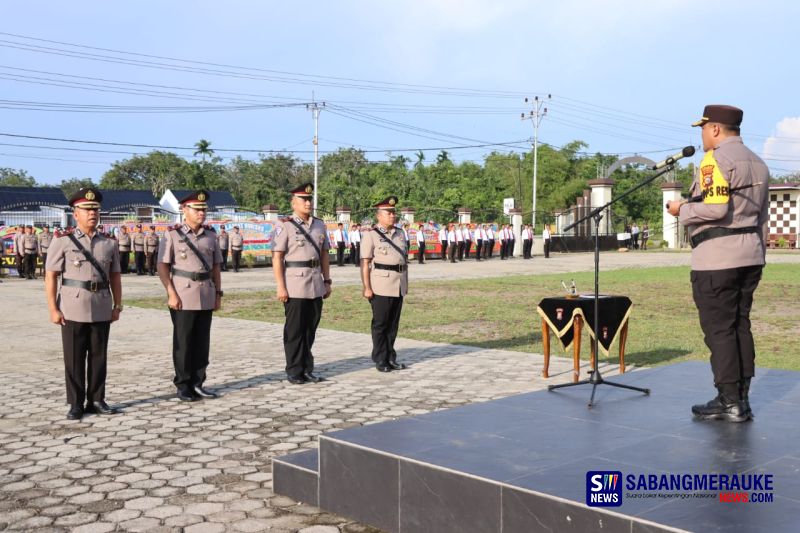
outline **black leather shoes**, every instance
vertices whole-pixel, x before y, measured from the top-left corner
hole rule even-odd
[[[67,420],[80,420],[84,414],[83,405],[71,405],[71,406],[66,416]]]
[[[382,365],[378,364],[380,365],[376,365],[376,369],[380,372],[387,373],[385,372],[390,372],[393,370],[392,369],[388,364],[386,365]]]
[[[294,385],[301,385],[307,383],[307,381],[305,377],[304,376],[296,377],[289,376],[287,379],[289,383],[293,384]]]
[[[179,400],[187,402],[192,402],[199,401],[200,397],[196,395],[193,391],[179,389],[176,394]]]
[[[101,415],[110,415],[119,414],[120,410],[110,407],[106,402],[101,400],[95,402],[87,403],[85,410],[86,413],[89,413]]]
[[[743,402],[738,400],[732,401],[728,399],[724,395],[721,394],[705,404],[693,405],[692,410],[693,416],[703,419],[719,419],[737,423],[746,421],[750,419],[750,415],[747,413]]]
[[[407,368],[405,364],[401,363],[397,363],[393,361],[389,361],[388,364],[389,367],[394,370],[400,370],[405,369]]]
[[[325,379],[325,378],[320,376],[316,376],[312,373],[311,372],[304,374],[304,378],[308,381],[314,383],[318,383],[326,380]]]
[[[218,394],[214,392],[205,389],[201,386],[197,386],[192,390],[196,395],[202,399],[213,399],[218,398]]]

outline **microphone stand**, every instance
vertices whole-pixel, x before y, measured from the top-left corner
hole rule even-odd
[[[574,383],[568,383],[548,386],[548,390],[552,391],[557,389],[589,384],[593,385],[588,407],[592,408],[594,404],[594,399],[597,386],[605,384],[611,386],[640,392],[646,395],[650,395],[650,389],[637,387],[605,380],[598,369],[598,363],[600,354],[599,347],[599,261],[600,252],[599,227],[603,211],[616,202],[649,184],[659,177],[674,169],[674,161],[669,163],[658,172],[600,207],[594,209],[583,217],[564,228],[563,232],[568,231],[582,222],[591,218],[595,223],[594,275],[594,322],[593,326],[594,336],[593,340],[594,362],[590,378]]]

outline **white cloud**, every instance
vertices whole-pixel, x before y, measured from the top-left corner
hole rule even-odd
[[[762,156],[767,160],[768,166],[793,171],[800,171],[800,117],[786,117],[779,122],[775,127],[774,134],[766,139],[762,152]]]

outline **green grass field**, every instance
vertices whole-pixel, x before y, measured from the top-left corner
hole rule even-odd
[[[574,279],[580,292],[592,292],[593,276],[589,272],[565,275],[518,276],[488,279],[413,283],[404,304],[400,328],[400,337],[482,347],[542,353],[540,320],[535,307],[542,298],[562,294],[560,280]],[[601,273],[600,293],[627,295],[634,301],[626,351],[626,364],[653,365],[689,360],[707,360],[708,353],[703,341],[696,310],[692,299],[688,267],[615,270]],[[757,293],[751,317],[756,344],[758,366],[800,370],[800,311],[797,302],[800,265],[768,265]],[[336,330],[369,333],[371,308],[361,296],[360,286],[336,287],[331,298],[325,302],[321,327]],[[219,316],[283,323],[283,306],[274,299],[274,291],[227,294]],[[131,305],[166,308],[165,298],[131,301]],[[551,344],[554,356],[562,351],[556,339]],[[616,346],[612,346],[611,355],[616,354]],[[588,358],[588,346],[582,355]]]

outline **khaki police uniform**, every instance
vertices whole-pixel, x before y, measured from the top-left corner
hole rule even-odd
[[[374,296],[371,301],[373,315],[371,329],[373,343],[372,360],[379,369],[388,367],[390,363],[396,363],[397,356],[394,346],[398,331],[403,299],[408,291],[407,255],[399,252],[387,242],[391,241],[401,251],[407,250],[407,243],[402,231],[394,226],[388,230],[376,225],[369,231],[364,232],[362,239],[361,258],[371,260],[370,283]]]
[[[21,239],[22,249],[24,254],[23,263],[23,269],[25,272],[25,277],[28,279],[35,279],[35,273],[36,261],[39,251],[38,241],[35,233],[25,233]]]
[[[66,233],[53,240],[49,248],[46,268],[47,272],[57,272],[61,277],[61,286],[58,298],[58,306],[66,323],[61,327],[66,377],[67,400],[70,405],[80,405],[84,402],[99,402],[105,399],[107,348],[114,301],[109,287],[95,267],[88,260]],[[113,240],[97,232],[91,237],[76,228],[72,233],[82,245],[95,258],[109,279],[111,274],[120,272],[118,249]]]
[[[169,309],[174,328],[173,337],[173,360],[175,371],[174,384],[180,391],[189,392],[202,386],[206,378],[206,370],[209,363],[210,331],[213,312],[216,302],[216,292],[221,289],[214,285],[212,275],[214,265],[219,265],[222,260],[216,234],[212,228],[203,226],[195,233],[186,223],[173,228],[166,232],[160,242],[158,253],[158,262],[169,265],[172,273],[172,282],[182,304],[182,309]],[[206,270],[201,261],[187,243],[187,239],[191,242],[205,260],[211,271]]]
[[[320,262],[322,254],[327,255],[330,247],[325,223],[320,219],[311,216],[307,222],[298,216],[281,218],[274,227],[272,250],[276,252],[283,252],[285,283],[289,298],[284,304],[285,320],[283,339],[286,362],[286,372],[290,379],[305,380],[304,376],[312,374],[314,367],[312,349],[323,306],[323,297],[326,291]],[[303,230],[310,237],[320,251],[315,248],[304,235]],[[295,226],[293,222],[301,227],[302,231]]]
[[[222,228],[218,236],[218,240],[220,251],[221,251],[222,261],[221,267],[222,271],[228,271],[227,265],[229,249],[229,234]]]
[[[145,241],[146,235],[140,231],[137,231],[132,237],[133,248],[137,275],[145,275]]]
[[[130,233],[126,231],[124,233],[120,231],[117,238],[117,241],[120,258],[121,271],[124,275],[129,272],[129,263],[132,241]]]
[[[53,235],[50,231],[44,232],[44,231],[39,234],[38,238],[39,246],[39,252],[42,258],[42,267],[41,269],[43,273],[46,263],[48,251],[53,239]]]
[[[242,250],[243,252],[244,240],[243,235],[240,233],[234,232],[229,234],[230,247],[232,255],[233,264],[234,272],[238,272],[240,267],[241,258]]]
[[[153,231],[145,236],[145,245],[146,267],[148,273],[153,277],[156,273],[156,266],[159,247],[159,236]]]
[[[25,232],[25,227],[17,227],[17,229],[13,240],[15,253],[17,273],[20,278],[25,278],[24,251],[24,246],[22,242]]]

